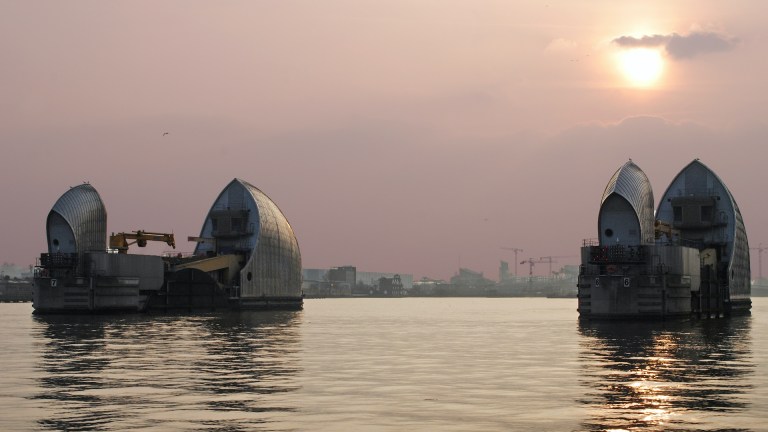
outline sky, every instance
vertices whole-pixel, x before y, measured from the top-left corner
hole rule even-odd
[[[283,211],[297,235],[305,269],[355,264],[359,271],[391,272],[446,279],[465,266],[496,280],[500,259],[515,269],[515,247],[518,261],[555,256],[553,267],[577,263],[582,240],[597,237],[597,217],[602,191],[613,173],[630,158],[649,176],[657,201],[680,169],[698,157],[727,184],[742,211],[751,247],[768,246],[766,167],[768,44],[767,7],[763,1],[563,1],[455,0],[67,1],[0,1],[0,200],[3,216],[0,228],[0,261],[30,266],[46,247],[45,220],[52,205],[70,186],[91,182],[106,203],[109,232],[142,230],[175,233],[178,251],[194,250],[185,237],[198,235],[206,214],[217,195],[235,177],[260,187]],[[759,275],[758,249],[751,250],[753,278]],[[154,244],[135,253],[160,253],[169,247]],[[546,275],[549,266],[538,263],[533,274]],[[517,274],[527,274],[529,266],[518,263]]]

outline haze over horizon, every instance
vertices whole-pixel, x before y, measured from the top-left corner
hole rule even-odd
[[[4,163],[0,173],[4,225],[0,229],[0,262],[30,265],[45,247],[45,218],[66,188],[88,181],[98,190],[107,207],[109,232],[143,230],[176,233],[178,251],[192,251],[185,237],[198,235],[205,216],[218,193],[236,176],[256,185],[276,202],[297,233],[305,269],[353,264],[363,271],[395,272],[448,279],[461,265],[496,279],[500,259],[514,267],[514,253],[501,247],[522,248],[517,260],[559,255],[558,265],[577,264],[582,239],[597,237],[597,214],[603,189],[613,173],[630,158],[649,176],[657,201],[677,173],[696,157],[713,169],[731,190],[741,210],[752,248],[768,243],[765,155],[768,59],[762,54],[768,38],[761,1],[548,2],[544,3],[450,0],[392,1],[111,1],[33,2],[0,0],[4,12],[0,17],[0,135]],[[154,245],[131,253],[158,253],[168,246]],[[752,250],[752,277],[758,277],[758,251]],[[534,274],[545,274],[548,266],[540,264]]]

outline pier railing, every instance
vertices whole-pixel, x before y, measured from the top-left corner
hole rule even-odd
[[[78,262],[78,255],[75,253],[42,253],[40,256],[40,267],[51,268],[69,268],[76,267]]]
[[[617,245],[612,245],[608,246],[589,246],[589,260],[591,264],[612,263],[643,263],[646,259],[647,251],[645,246],[639,245],[635,246]]]

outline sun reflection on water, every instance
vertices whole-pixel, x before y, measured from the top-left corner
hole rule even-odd
[[[700,417],[705,424],[710,413],[739,410],[746,407],[744,392],[749,387],[748,378],[753,369],[744,360],[749,353],[750,317],[708,322],[652,323],[580,323],[583,375],[582,382],[588,391],[583,401],[592,416],[584,425],[588,430],[622,431],[683,429]]]

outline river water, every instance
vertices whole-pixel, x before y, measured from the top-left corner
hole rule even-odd
[[[683,431],[768,430],[768,298],[755,298],[752,316],[715,320],[666,323],[621,323],[579,324],[574,299],[511,298],[404,298],[396,299],[306,299],[304,311],[222,313],[187,316],[126,315],[110,316],[32,316],[30,304],[0,304],[0,431],[47,430],[376,431]]]

